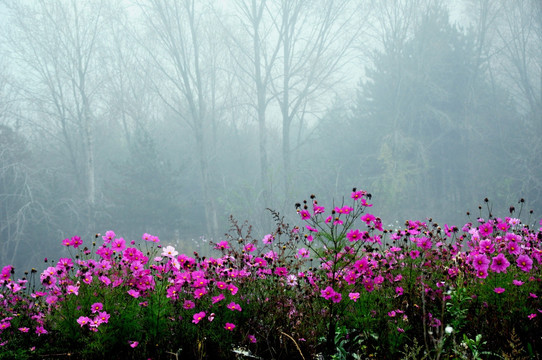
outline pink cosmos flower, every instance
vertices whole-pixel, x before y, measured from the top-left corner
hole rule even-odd
[[[183,307],[183,308],[187,310],[191,309],[195,307],[195,303],[193,301],[189,300],[184,300]]]
[[[310,252],[306,248],[302,248],[298,250],[298,257],[306,258],[310,257]]]
[[[362,216],[361,217],[360,219],[368,225],[370,225],[370,223],[375,221],[376,219],[377,218],[373,215],[369,213],[367,213]]]
[[[203,311],[200,312],[193,315],[193,320],[191,321],[195,324],[198,324],[206,315],[207,314]]]
[[[72,245],[71,239],[67,238],[63,240],[62,243],[64,246],[68,247]]]
[[[346,235],[347,239],[351,242],[353,242],[362,238],[362,233],[357,229],[351,229]]]
[[[252,252],[256,250],[256,248],[254,244],[250,243],[244,246],[244,250],[248,252]]]
[[[494,290],[495,293],[500,294],[505,292],[505,289],[501,287],[496,287]]]
[[[358,292],[351,292],[350,294],[349,292],[349,297],[352,301],[356,302],[360,297],[360,293]]]
[[[355,200],[359,200],[362,199],[365,194],[365,191],[353,191],[351,194],[351,198]]]
[[[286,276],[288,273],[288,271],[286,267],[277,267],[274,272],[275,275],[280,276]]]
[[[257,340],[255,336],[253,335],[248,335],[248,338],[251,343],[257,343]]]
[[[78,294],[79,287],[77,286],[72,285],[68,285],[66,289],[67,294],[72,294],[77,296]]]
[[[83,244],[83,242],[79,236],[75,236],[71,238],[71,242],[74,248],[78,248],[79,246]]]
[[[226,241],[221,241],[213,248],[220,250],[222,250],[230,248],[228,242]]]
[[[101,312],[99,312],[98,316],[97,316],[101,324],[102,323],[108,323],[110,316],[107,312],[103,311]]]
[[[503,253],[500,253],[492,259],[491,269],[492,271],[497,273],[506,272],[506,270],[510,264],[508,260],[506,258]]]
[[[302,210],[301,210],[299,214],[300,214],[302,220],[306,220],[310,219],[311,215],[310,214],[306,209]]]
[[[236,326],[234,324],[230,323],[226,323],[224,328],[229,331],[233,331],[233,330]]]
[[[198,299],[200,298],[207,293],[207,290],[204,288],[199,288],[194,291],[194,298]]]
[[[105,236],[102,236],[103,241],[107,244],[111,242],[115,237],[116,235],[114,231],[110,230],[108,231],[106,231]]]
[[[487,269],[481,269],[476,272],[476,275],[478,278],[485,279],[488,275]]]
[[[493,231],[493,226],[492,224],[488,222],[483,224],[478,227],[478,231],[480,235],[486,237],[490,235]]]
[[[524,283],[523,281],[514,279],[513,282],[514,285],[519,286],[523,285]]]
[[[226,298],[225,297],[223,294],[220,294],[217,296],[212,297],[212,304],[214,304]]]
[[[139,291],[133,290],[135,289],[131,289],[127,291],[128,294],[133,297],[136,298],[140,297],[140,295]]]
[[[228,286],[228,290],[230,291],[232,295],[234,295],[238,292],[238,288],[234,285],[233,284],[229,284]]]
[[[483,240],[482,240],[479,245],[481,251],[487,254],[491,254],[491,253],[495,252],[495,248],[491,240],[487,239]]]
[[[485,271],[488,269],[489,265],[489,260],[487,256],[483,254],[478,254],[473,257],[472,265],[476,271]]]
[[[39,335],[37,336],[41,336],[42,334],[46,334],[49,332],[42,326],[40,325],[36,327],[35,333]]]
[[[267,234],[267,236],[266,234],[262,240],[263,243],[266,244],[271,244],[273,242],[274,238],[275,237],[271,234]]]
[[[507,248],[509,253],[515,255],[519,255],[521,250],[518,244],[514,241],[510,241],[508,244]]]
[[[331,300],[335,303],[339,303],[342,299],[342,294],[337,292],[336,291],[333,295],[332,293]]]
[[[297,285],[298,284],[297,277],[293,274],[291,274],[287,276],[286,283],[288,286],[292,286],[292,287]]]
[[[103,304],[98,302],[99,303],[94,303],[91,307],[91,309],[92,313],[96,313],[102,310],[103,310]]]
[[[330,286],[329,286],[322,290],[321,291],[321,297],[325,298],[327,300],[331,299],[331,298],[335,292]]]
[[[320,206],[315,202],[314,204],[313,202],[313,207],[314,215],[320,214],[325,212],[325,207],[321,206]]]
[[[528,319],[530,320],[534,319],[537,315],[536,313],[530,313],[532,314],[528,315]]]
[[[231,302],[231,303],[227,305],[227,308],[233,311],[237,310],[238,311],[242,311],[242,309],[240,305],[235,303],[236,302]]]
[[[138,346],[139,343],[136,341],[128,341],[128,342],[130,346],[130,347],[134,348]]]
[[[402,287],[397,287],[395,288],[396,296],[400,296],[403,295],[404,290],[403,289]]]
[[[516,261],[517,262],[517,266],[522,270],[526,272],[528,272],[531,270],[533,261],[532,260],[528,255],[523,254],[518,257]]]
[[[114,240],[111,246],[111,248],[115,251],[119,251],[119,252],[123,251],[126,247],[126,243],[124,239],[123,238],[119,238]]]
[[[18,330],[24,333],[28,333],[30,329],[27,327],[20,327],[22,328],[18,328]]]

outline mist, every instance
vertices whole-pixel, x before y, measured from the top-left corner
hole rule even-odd
[[[372,194],[372,211],[389,227],[401,226],[409,219],[461,226],[480,217],[520,217],[527,223],[542,217],[542,8],[539,0],[480,0],[442,1],[428,0],[279,0],[275,1],[233,0],[171,1],[159,0],[33,1],[7,0],[0,2],[0,264],[12,264],[19,270],[29,269],[48,257],[57,257],[63,239],[79,235],[88,247],[96,235],[111,230],[128,240],[141,238],[143,233],[152,233],[181,252],[203,251],[206,241],[219,241],[230,228],[230,217],[252,224],[254,234],[261,237],[276,230],[269,208],[279,212],[291,224],[298,222],[294,204],[315,195],[321,204],[341,206],[354,186]]]

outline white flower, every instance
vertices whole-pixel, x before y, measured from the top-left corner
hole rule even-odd
[[[447,334],[451,334],[453,332],[453,328],[449,325],[445,327],[445,331]]]
[[[171,258],[175,258],[174,257],[179,254],[178,253],[173,246],[166,246],[163,250],[161,255],[164,256]]]

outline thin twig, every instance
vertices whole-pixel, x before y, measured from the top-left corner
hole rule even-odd
[[[284,335],[293,341],[298,351],[303,359],[304,360],[306,360],[305,359],[301,350],[298,344],[293,337],[287,334],[282,331],[279,332],[283,335]]]

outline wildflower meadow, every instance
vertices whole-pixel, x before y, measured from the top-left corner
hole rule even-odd
[[[270,212],[277,225],[264,236],[255,236],[249,224],[231,220],[231,228],[225,238],[211,243],[210,255],[180,254],[173,246],[161,243],[158,237],[145,233],[140,240],[126,240],[111,230],[92,239],[83,239],[77,236],[59,241],[59,247],[66,246],[72,256],[46,260],[44,271],[30,270],[17,280],[13,266],[5,265],[0,272],[0,359],[539,359],[542,353],[542,223],[525,224],[511,207],[509,216],[495,217],[487,205],[487,217],[481,214],[462,226],[437,225],[430,220],[408,221],[400,228],[386,228],[382,219],[371,212],[371,194],[355,189],[339,205],[320,204],[315,196],[295,205],[300,222],[293,225],[286,224],[281,214]]]

